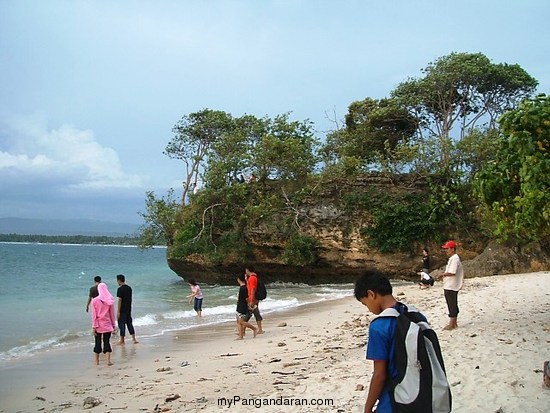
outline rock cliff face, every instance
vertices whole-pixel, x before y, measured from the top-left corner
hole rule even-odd
[[[420,267],[420,257],[402,253],[396,254],[382,254],[375,252],[361,252],[350,250],[326,249],[321,253],[322,259],[314,265],[303,267],[283,265],[268,257],[277,257],[281,253],[272,248],[265,248],[256,247],[256,255],[259,259],[249,263],[269,282],[290,282],[311,284],[334,283],[352,283],[365,268],[374,267],[384,272],[393,278],[416,280],[416,272]],[[504,246],[491,242],[482,253],[461,249],[458,252],[463,261],[466,278],[503,274],[520,273],[550,270],[550,250],[536,243],[522,249]],[[204,283],[228,285],[234,284],[236,275],[244,271],[244,264],[231,264],[214,266],[194,260],[177,260],[169,259],[168,262],[171,269],[183,278],[194,277]],[[447,259],[444,252],[438,250],[432,257],[433,268],[444,268]]]
[[[265,277],[266,282],[291,282],[312,284],[353,282],[362,271],[369,267],[374,267],[386,273],[389,277],[416,280],[416,273],[421,267],[421,244],[411,247],[411,252],[383,254],[367,245],[359,231],[369,222],[368,214],[354,214],[348,217],[339,201],[343,194],[375,186],[422,196],[427,188],[425,182],[409,178],[397,177],[371,176],[354,182],[341,182],[326,188],[324,193],[305,203],[295,212],[302,217],[302,231],[318,240],[317,261],[310,265],[304,266],[285,265],[281,260],[282,244],[264,242],[269,229],[258,227],[250,234],[252,258],[247,264],[253,264],[258,273]],[[550,269],[549,251],[537,244],[523,250],[504,247],[494,244],[480,244],[478,240],[457,239],[460,245],[459,254],[464,262],[467,277],[543,270]],[[204,283],[233,285],[236,275],[243,272],[245,263],[229,261],[219,265],[213,265],[196,254],[183,259],[169,258],[167,263],[175,273],[184,278],[192,277]],[[428,245],[432,258],[432,269],[443,267],[448,259],[439,244]]]

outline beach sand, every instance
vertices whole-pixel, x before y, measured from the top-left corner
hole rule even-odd
[[[364,360],[369,320],[374,316],[352,297],[265,317],[265,334],[253,338],[250,330],[243,341],[236,341],[234,324],[201,327],[193,331],[176,332],[115,348],[113,354],[114,366],[108,367],[103,358],[99,367],[93,364],[92,339],[89,347],[70,350],[55,350],[2,368],[0,382],[0,411],[8,413],[21,412],[150,412],[157,411],[180,412],[252,411],[269,412],[362,412],[372,371],[372,362]],[[439,337],[453,394],[453,412],[550,412],[550,390],[543,388],[543,363],[550,358],[550,271],[468,279],[459,295],[459,328],[450,332],[441,330],[448,321],[441,283],[423,291],[415,284],[394,288],[394,295],[401,301],[412,304],[425,313]],[[90,409],[84,409],[84,402],[89,397],[102,403]],[[256,407],[258,402],[271,402],[271,406]]]

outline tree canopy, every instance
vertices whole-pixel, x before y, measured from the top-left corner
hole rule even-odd
[[[541,240],[550,236],[550,97],[540,94],[537,98],[523,101],[517,108],[504,114],[500,120],[502,137],[498,142],[495,159],[484,166],[476,176],[476,186],[487,213],[487,219],[495,225],[495,233],[503,239],[511,239],[525,242]]]
[[[417,243],[455,233],[459,223],[477,231],[480,222],[490,222],[490,214],[478,215],[480,201],[486,211],[500,214],[491,229],[502,235],[516,233],[524,239],[541,239],[548,236],[548,184],[550,177],[548,162],[548,100],[545,96],[530,100],[538,82],[517,65],[496,64],[480,53],[453,53],[438,59],[422,70],[423,76],[400,83],[385,99],[368,98],[350,104],[342,127],[328,133],[322,146],[310,120],[292,120],[289,113],[260,118],[253,115],[234,116],[223,111],[206,109],[183,116],[173,128],[174,136],[165,149],[165,154],[185,164],[182,201],[177,203],[171,191],[166,198],[157,198],[153,192],[147,193],[143,247],[164,238],[171,247],[170,254],[183,258],[197,253],[216,262],[246,258],[260,231],[263,243],[282,245],[281,260],[303,265],[315,261],[317,244],[310,230],[318,221],[306,212],[306,204],[316,197],[333,196],[350,217],[370,208],[372,217],[361,221],[360,233],[368,243],[385,251],[406,249]],[[409,176],[412,190],[354,193],[354,181],[375,172],[391,175],[390,182],[398,181],[396,173]],[[475,181],[481,201],[472,196],[472,186]],[[200,191],[191,190],[200,183]]]
[[[518,65],[494,64],[483,53],[452,53],[438,59],[422,70],[424,76],[420,78],[412,78],[398,85],[391,95],[410,111],[418,121],[420,126],[418,132],[422,138],[437,137],[439,144],[439,158],[444,169],[451,166],[452,140],[452,131],[456,134],[454,141],[459,141],[481,124],[488,129],[494,129],[496,120],[504,112],[511,109],[524,99],[532,95],[539,83]]]

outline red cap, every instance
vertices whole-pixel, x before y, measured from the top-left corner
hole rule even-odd
[[[457,245],[458,244],[454,241],[450,240],[443,245],[442,246],[441,248],[446,249],[452,249],[450,248],[456,249]]]

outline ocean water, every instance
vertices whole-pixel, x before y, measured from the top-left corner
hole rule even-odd
[[[122,273],[133,290],[133,305],[132,314],[137,338],[150,337],[210,324],[221,323],[234,320],[238,286],[201,285],[204,295],[202,319],[198,319],[186,297],[190,292],[189,285],[169,269],[166,262],[166,248],[143,250],[133,247],[86,245],[0,243],[0,363],[5,363],[32,356],[59,346],[89,346],[91,341],[91,315],[85,311],[89,289],[93,284],[94,276],[99,275],[116,297],[116,275]],[[262,314],[292,310],[299,306],[326,300],[332,300],[351,295],[353,286],[349,284],[330,284],[311,286],[303,284],[275,283],[268,285],[268,298],[261,303]],[[199,273],[188,275],[200,280]]]

